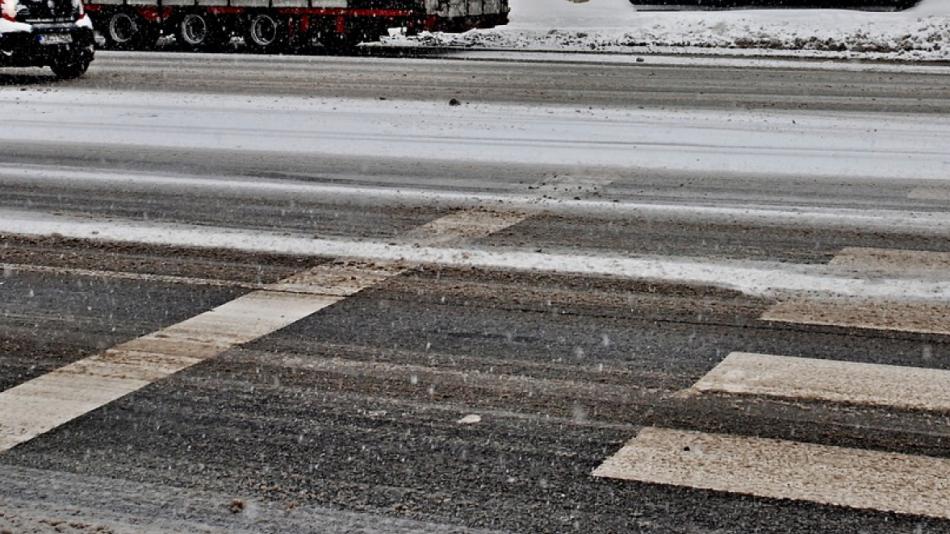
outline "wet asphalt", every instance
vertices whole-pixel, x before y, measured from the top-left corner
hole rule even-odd
[[[592,477],[591,472],[646,425],[950,458],[949,415],[826,403],[681,393],[734,350],[950,370],[950,336],[761,321],[760,315],[776,301],[720,288],[652,281],[432,267],[415,267],[289,326],[157,382],[0,454],[0,532],[671,532],[694,533],[801,532],[950,533],[950,521]],[[950,101],[946,76],[756,69],[739,85],[727,68],[521,64],[442,58],[267,58],[241,65],[231,56],[102,54],[88,78],[52,89],[109,88],[441,99],[456,95],[528,103],[764,108],[945,113]],[[122,342],[171,325],[329,259],[0,235],[0,392]],[[490,166],[458,163],[107,146],[88,138],[67,147],[36,143],[7,146],[0,163],[63,169],[281,181],[400,190],[506,194],[572,175],[609,176],[611,183],[582,198],[691,207],[878,210],[939,215],[947,207],[942,197],[912,198],[912,190],[935,185],[924,181],[778,180],[773,177],[680,175],[607,168]],[[601,213],[540,213],[468,247],[785,264],[825,264],[846,246],[950,252],[950,235],[902,228],[877,229],[701,217],[674,209],[624,218]],[[0,208],[83,217],[257,230],[345,240],[390,242],[451,210],[425,201],[388,204],[375,201],[215,190],[185,191],[133,184],[111,188],[84,181],[48,186],[5,177]],[[42,85],[43,77],[6,80]],[[481,417],[474,425],[458,422],[471,414]]]

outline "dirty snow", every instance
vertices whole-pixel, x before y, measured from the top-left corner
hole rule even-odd
[[[87,240],[207,248],[353,259],[365,261],[482,269],[603,276],[716,286],[736,290],[752,296],[781,297],[794,295],[827,296],[924,301],[950,301],[950,282],[945,275],[925,278],[858,278],[833,266],[788,264],[762,261],[713,261],[693,258],[608,256],[581,252],[572,254],[536,252],[514,249],[496,249],[434,247],[336,239],[324,239],[306,235],[243,229],[123,220],[103,220],[0,209],[0,233],[39,236],[54,236]]]
[[[950,0],[925,0],[915,8],[904,12],[866,12],[839,10],[744,10],[709,12],[637,12],[627,0],[592,0],[580,3],[568,0],[512,0],[511,24],[496,29],[471,31],[463,34],[425,33],[415,37],[391,37],[384,43],[393,46],[419,45],[476,48],[620,52],[636,53],[653,52],[723,53],[741,55],[788,55],[812,57],[842,57],[875,59],[950,60]]]

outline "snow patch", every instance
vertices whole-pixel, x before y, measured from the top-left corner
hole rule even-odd
[[[475,48],[628,52],[663,51],[709,52],[741,54],[756,51],[779,55],[935,60],[950,59],[950,0],[926,0],[915,8],[904,12],[866,12],[839,10],[747,10],[708,12],[638,12],[625,0],[512,0],[511,25],[493,29],[472,31],[461,34],[425,33],[415,37],[394,37],[384,40],[386,44],[396,46],[412,45]]]
[[[458,424],[462,424],[466,425],[477,424],[481,422],[482,420],[481,416],[474,414],[470,414],[460,418],[457,422]]]

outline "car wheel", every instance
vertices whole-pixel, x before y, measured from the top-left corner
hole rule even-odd
[[[73,79],[81,77],[89,68],[91,61],[89,58],[83,56],[79,57],[73,56],[65,58],[61,58],[54,60],[50,66],[54,74],[60,79]]]

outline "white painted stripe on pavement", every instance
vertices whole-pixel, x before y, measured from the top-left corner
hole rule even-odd
[[[761,320],[788,323],[847,327],[865,329],[950,335],[950,302],[945,296],[938,299],[928,300],[874,298],[870,299],[856,298],[826,298],[796,299],[777,303],[768,308],[761,316]]]
[[[926,200],[946,200],[950,201],[950,188],[946,187],[917,187],[912,190],[908,197],[909,199]]]
[[[800,266],[768,262],[720,262],[663,258],[639,258],[530,252],[515,250],[493,250],[389,244],[376,242],[331,240],[256,230],[114,220],[95,220],[0,209],[0,233],[175,246],[213,248],[326,257],[343,257],[371,261],[568,274],[605,276],[718,286],[760,296],[781,296],[791,294],[831,295],[883,299],[914,299],[924,301],[950,301],[950,280],[869,279],[836,274],[829,266]]]
[[[444,216],[411,231],[400,241],[423,245],[459,244],[492,234],[524,221],[529,215],[520,213],[467,210]]]
[[[786,399],[815,400],[923,411],[950,412],[950,371],[922,368],[735,352],[730,355],[691,387],[691,391],[763,396]]]
[[[846,268],[865,273],[870,272],[896,275],[905,274],[912,274],[916,275],[925,274],[944,275],[950,271],[950,253],[929,251],[888,249],[860,247],[845,247],[831,260],[830,265]]]
[[[950,335],[950,299],[945,295],[933,298],[920,298],[920,295],[895,293],[889,296],[877,296],[852,294],[837,298],[815,295],[778,302],[767,309],[760,318],[767,321],[855,328]],[[866,280],[870,284],[893,282],[895,278],[922,282],[933,281],[941,285],[950,273],[950,253],[911,250],[848,247],[841,250],[829,263],[829,268],[843,276],[855,276]]]
[[[169,375],[224,352],[235,345],[247,342],[286,326],[339,301],[343,297],[331,297],[259,291],[248,294],[188,320],[65,366],[0,393],[0,452],[22,443]]]
[[[712,434],[647,427],[593,472],[594,476],[702,489],[780,499],[789,499],[856,508],[950,519],[950,460],[939,458],[827,446],[781,440]]]
[[[0,393],[0,453],[163,378],[220,354],[237,345],[246,343],[285,327],[364,289],[405,271],[401,266],[339,263],[319,266],[282,280],[281,285],[298,291],[254,291],[197,316],[65,366]],[[452,233],[452,224],[457,224],[462,238],[476,237],[479,227],[488,234],[512,222],[508,217],[499,222],[479,213],[469,217],[463,213],[450,215],[447,224],[438,225],[440,239],[447,239]]]

